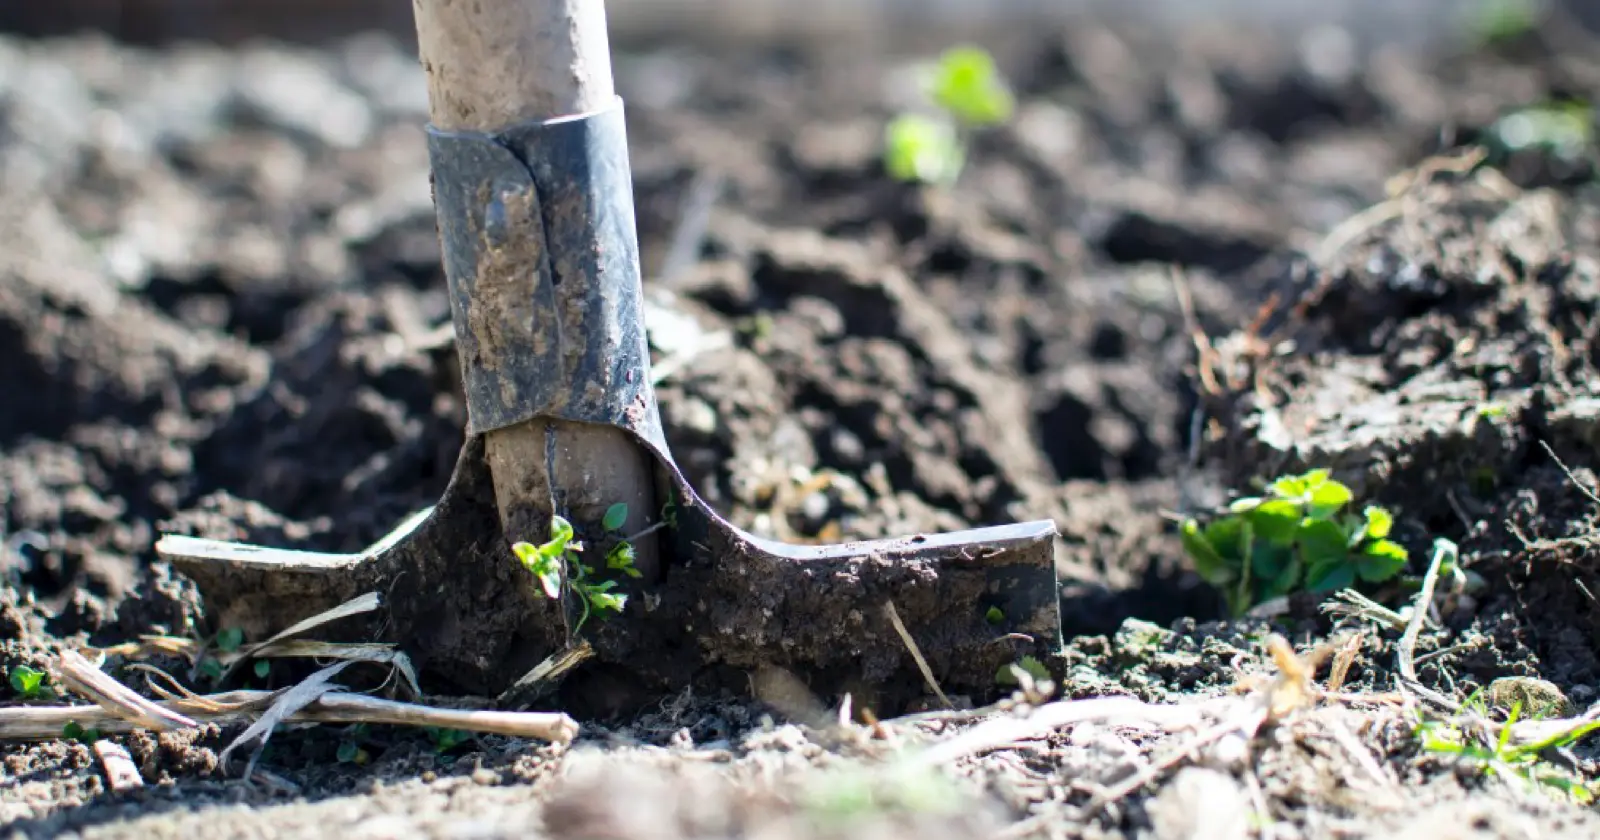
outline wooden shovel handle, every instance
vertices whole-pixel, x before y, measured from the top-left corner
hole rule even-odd
[[[420,57],[428,79],[431,123],[445,131],[493,131],[523,122],[585,113],[606,106],[615,98],[603,0],[413,0]]]
[[[593,112],[614,104],[615,98],[603,0],[413,0],[420,57],[428,78],[431,125],[442,131],[495,133],[524,123]],[[485,435],[485,456],[492,476],[502,525],[508,539],[543,539],[556,512],[570,517],[579,527],[597,525],[611,504],[625,503],[629,512],[622,533],[635,534],[645,531],[657,512],[654,464],[639,444],[620,428],[543,418],[537,422],[497,429]],[[659,539],[647,534],[634,540],[637,567],[647,584],[655,580],[659,569]],[[563,510],[551,509],[559,493]],[[497,294],[516,294],[520,291],[500,289]]]

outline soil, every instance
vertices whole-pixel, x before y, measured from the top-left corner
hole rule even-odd
[[[906,68],[946,42],[947,33],[773,44],[618,41],[615,71],[628,104],[633,176],[662,412],[673,457],[702,495],[740,528],[792,542],[830,542],[1047,518],[1056,521],[1067,649],[1055,664],[1061,694],[1176,702],[1220,695],[1272,665],[1261,640],[1273,629],[1306,651],[1352,625],[1370,628],[1346,690],[1393,693],[1396,632],[1329,615],[1303,596],[1266,615],[1231,621],[1185,560],[1171,512],[1209,510],[1281,471],[1327,465],[1364,498],[1391,506],[1418,577],[1438,536],[1455,541],[1473,585],[1452,593],[1420,644],[1422,683],[1458,699],[1505,676],[1545,679],[1578,712],[1600,699],[1600,583],[1592,461],[1600,451],[1600,206],[1586,161],[1496,147],[1482,166],[1449,166],[1505,113],[1595,89],[1597,44],[1565,25],[1492,47],[1361,51],[1324,31],[1297,42],[1232,27],[1196,28],[1176,38],[1087,22],[1062,30],[985,36],[1020,95],[1014,122],[976,139],[960,183],[949,189],[892,183],[878,155],[883,122],[907,103]],[[423,79],[402,43],[370,33],[315,50],[263,43],[228,51],[193,43],[138,49],[95,38],[0,42],[0,425],[0,665],[47,668],[62,647],[216,631],[193,584],[154,558],[155,537],[172,532],[328,551],[359,551],[445,490],[465,423],[428,186]],[[1586,837],[1600,829],[1595,812],[1421,751],[1399,712],[1357,702],[1263,736],[1250,760],[1189,765],[1102,809],[1085,805],[1187,735],[1087,726],[954,762],[938,778],[899,778],[876,769],[886,752],[964,731],[965,724],[907,721],[876,740],[852,740],[731,687],[683,689],[625,717],[567,698],[586,731],[571,749],[491,735],[442,751],[423,733],[394,727],[290,729],[275,735],[250,781],[217,758],[240,728],[122,737],[147,786],[113,794],[90,747],[70,740],[0,747],[0,824],[10,836],[701,837],[705,836]],[[1392,790],[1362,793],[1367,765],[1328,745],[1337,726],[1357,728]],[[289,685],[301,666],[277,662],[254,687]],[[1593,779],[1596,759],[1579,747],[1564,758]],[[111,671],[143,689],[121,656]],[[1373,596],[1399,607],[1406,585]]]

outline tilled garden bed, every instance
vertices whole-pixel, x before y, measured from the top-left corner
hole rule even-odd
[[[20,836],[660,836],[1136,836],[1297,837],[1594,836],[1593,811],[1418,746],[1414,716],[1442,710],[1395,701],[1396,628],[1328,614],[1303,595],[1255,617],[1225,621],[1220,599],[1190,571],[1172,514],[1209,510],[1262,479],[1321,466],[1394,513],[1417,579],[1437,537],[1455,541],[1473,585],[1446,602],[1416,649],[1423,684],[1458,701],[1504,677],[1543,678],[1581,715],[1600,681],[1593,459],[1600,450],[1600,241],[1588,166],[1544,154],[1495,154],[1475,169],[1451,163],[1508,113],[1595,88],[1600,67],[1572,33],[1462,53],[1348,53],[1325,33],[1301,44],[1218,27],[1177,40],[1083,25],[986,39],[1020,94],[1014,122],[982,137],[953,189],[892,182],[881,163],[882,126],[904,103],[905,54],[853,42],[628,46],[619,51],[662,413],[674,457],[704,497],[741,528],[798,543],[1055,518],[1068,650],[1057,666],[1061,696],[1159,704],[1215,701],[1258,674],[1295,676],[1265,645],[1274,630],[1303,653],[1362,628],[1340,697],[1273,721],[1242,755],[1205,754],[1117,797],[1106,794],[1200,734],[1128,713],[949,760],[945,781],[871,769],[909,743],[959,743],[971,722],[934,719],[835,729],[740,695],[677,694],[627,719],[574,705],[585,732],[573,749],[491,735],[450,746],[403,727],[315,727],[278,733],[249,782],[217,759],[239,728],[123,738],[147,785],[134,794],[109,792],[91,748],[70,740],[3,747],[0,823]],[[116,646],[150,633],[215,633],[191,584],[154,560],[152,541],[164,531],[331,551],[358,551],[440,495],[461,445],[464,419],[429,191],[421,72],[399,45],[373,34],[313,52],[283,46],[124,48],[91,38],[0,45],[0,482],[6,544],[0,559],[0,665],[46,667],[64,646]],[[1592,780],[1596,766],[1581,744],[1553,760]],[[276,667],[234,682],[275,689],[300,672]],[[1373,594],[1396,609],[1415,591],[1402,584]]]

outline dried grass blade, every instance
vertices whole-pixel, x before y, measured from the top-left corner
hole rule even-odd
[[[267,643],[255,649],[252,654],[256,658],[320,658],[367,662],[389,665],[401,673],[413,697],[421,697],[422,693],[415,670],[408,656],[391,644],[381,643],[339,643],[310,640],[291,639],[273,643]]]
[[[65,650],[60,657],[60,670],[62,679],[68,689],[88,699],[115,716],[145,728],[157,731],[191,728],[197,725],[194,720],[163,707],[137,694],[97,668],[75,650]]]
[[[259,741],[247,765],[245,776],[249,777],[254,771],[256,763],[272,732],[280,723],[335,688],[329,681],[353,662],[343,661],[319,670],[297,685],[279,693],[267,711],[223,750],[219,757],[221,765],[226,769],[230,755],[234,749],[255,738]]]

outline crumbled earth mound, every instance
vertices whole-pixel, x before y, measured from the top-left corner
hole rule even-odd
[[[435,837],[973,836],[1586,837],[1600,832],[1593,812],[1420,748],[1394,695],[1397,630],[1295,600],[1269,616],[1221,622],[1217,597],[1188,571],[1168,511],[1209,508],[1263,476],[1327,465],[1365,497],[1392,506],[1418,576],[1434,537],[1454,539],[1474,586],[1453,595],[1417,644],[1421,682],[1458,699],[1507,677],[1540,678],[1575,713],[1591,704],[1600,674],[1593,460],[1600,446],[1600,208],[1584,161],[1494,145],[1497,118],[1594,85],[1596,46],[1571,28],[1467,52],[1355,54],[1324,32],[1301,43],[1230,28],[1169,37],[1089,25],[987,39],[1020,94],[1015,121],[977,139],[961,183],[949,190],[890,182],[879,158],[883,122],[906,103],[904,55],[851,43],[619,45],[661,405],[674,456],[706,498],[741,528],[794,542],[843,540],[1051,517],[1060,525],[1066,650],[1061,694],[1187,704],[1293,667],[1270,657],[1262,639],[1276,630],[1304,652],[1348,628],[1367,630],[1343,686],[1369,699],[1332,702],[1263,730],[1258,740],[1100,799],[1196,734],[1117,719],[971,754],[936,777],[882,772],[886,756],[974,731],[959,715],[847,730],[784,722],[802,715],[733,696],[674,696],[640,719],[592,721],[571,751],[494,735],[452,745],[404,727],[315,727],[276,733],[249,782],[218,759],[240,727],[121,737],[147,785],[140,793],[110,793],[92,748],[71,739],[0,747],[0,825],[22,837],[270,836]],[[420,129],[427,108],[420,72],[399,43],[369,34],[315,50],[276,45],[131,49],[94,38],[0,45],[0,506],[0,667],[47,666],[62,648],[214,632],[191,583],[153,559],[152,541],[164,531],[342,552],[362,548],[441,493],[461,443],[464,423]],[[280,688],[301,671],[277,664],[234,684]],[[171,656],[154,660],[201,691],[216,687]],[[1593,780],[1595,759],[1578,747],[1557,760]],[[1483,140],[1492,155],[1471,167],[1452,155]],[[109,670],[144,689],[124,656]]]

